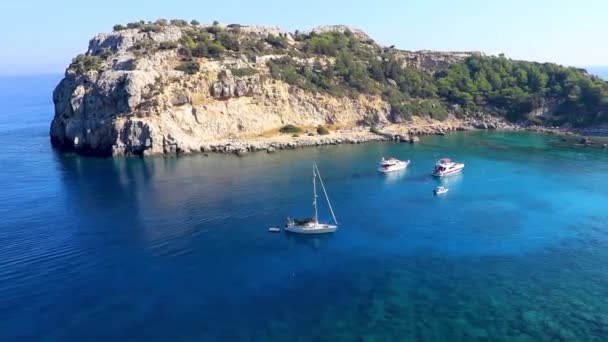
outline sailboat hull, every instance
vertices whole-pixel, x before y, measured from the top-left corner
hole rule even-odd
[[[313,201],[314,215],[312,219],[300,220],[293,220],[288,218],[288,221],[285,230],[289,232],[303,234],[318,234],[335,232],[337,228],[337,222],[328,196],[316,163],[313,163]],[[317,198],[317,190],[316,185],[317,177],[318,177],[326,200],[335,225],[320,223],[318,221]]]
[[[314,234],[331,233],[336,231],[337,225],[324,224],[318,223],[313,223],[305,225],[289,225],[285,227],[285,230],[289,232],[303,234]]]

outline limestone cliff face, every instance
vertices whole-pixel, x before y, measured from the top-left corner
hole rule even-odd
[[[218,60],[199,58],[200,71],[191,73],[175,70],[181,59],[177,47],[184,28],[169,25],[156,32],[144,32],[139,29],[130,29],[98,35],[90,41],[89,48],[81,63],[97,63],[95,67],[80,67],[76,60],[66,71],[65,77],[54,91],[55,116],[50,127],[51,142],[59,148],[84,154],[105,155],[145,155],[195,152],[217,139],[254,135],[289,124],[311,126],[331,123],[353,125],[370,118],[383,122],[389,121],[390,106],[378,96],[361,95],[357,98],[335,97],[325,93],[309,92],[269,77],[265,60],[274,56],[255,58],[234,54]],[[255,70],[246,76],[236,76],[230,71],[240,69]],[[259,28],[245,32],[249,35],[266,35],[268,31]],[[144,44],[160,46],[152,51],[141,51]]]

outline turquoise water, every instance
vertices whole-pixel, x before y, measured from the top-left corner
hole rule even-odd
[[[141,159],[100,159],[56,154],[48,144],[48,124],[53,112],[48,93],[59,76],[0,79],[0,142],[4,148],[0,155],[0,340],[38,341],[129,340],[377,340],[472,341],[606,340],[608,327],[608,150],[568,147],[553,136],[478,132],[424,138],[421,145],[391,144],[344,145],[237,157],[220,155]],[[311,214],[311,161],[317,161],[341,227],[335,234],[315,237],[267,233],[268,226],[283,224],[284,217]],[[463,175],[440,181],[428,176],[436,159],[447,156],[467,164]],[[382,155],[413,160],[407,171],[387,178],[374,170]],[[451,189],[445,197],[435,198],[431,190],[442,183]],[[321,207],[322,219],[330,219],[327,208]]]

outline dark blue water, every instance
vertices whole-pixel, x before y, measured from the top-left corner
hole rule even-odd
[[[564,340],[605,341],[608,335],[608,156],[607,150],[569,147],[553,136],[497,133],[467,133],[425,138],[421,145],[381,144],[339,146],[236,157],[230,156],[136,159],[95,159],[55,153],[48,144],[48,125],[52,116],[50,92],[60,76],[0,78],[0,340],[38,341],[139,340],[393,340],[456,341],[497,340],[511,341]],[[341,226],[334,235],[312,237],[267,233],[268,226],[282,224],[285,217],[311,214],[311,162],[317,160]],[[466,162],[465,174],[444,181],[451,191],[443,198],[432,197],[432,189],[441,183],[428,176],[435,160],[445,156]],[[388,178],[374,172],[379,157],[391,155],[413,160],[408,171]],[[325,206],[321,216],[330,218]]]

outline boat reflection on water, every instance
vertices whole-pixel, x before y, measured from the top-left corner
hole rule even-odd
[[[312,250],[318,250],[322,248],[327,245],[328,241],[334,237],[334,234],[292,234],[286,233],[288,234],[283,234],[287,240],[291,241],[298,245],[306,246]]]
[[[445,187],[452,186],[459,184],[462,180],[464,176],[461,172],[460,174],[456,174],[449,177],[437,178],[438,182],[440,185]]]
[[[392,184],[400,180],[407,174],[408,170],[409,169],[401,169],[403,170],[399,170],[388,173],[386,173],[382,175],[385,180],[386,184]]]

